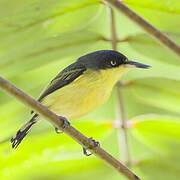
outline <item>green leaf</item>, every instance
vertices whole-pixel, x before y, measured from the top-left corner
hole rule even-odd
[[[81,29],[91,21],[97,14],[99,9],[98,0],[83,0],[85,1],[77,0],[67,0],[69,1],[64,0],[58,1],[60,0],[48,0],[45,2],[42,0],[30,1],[32,0],[25,0],[25,2],[21,0],[15,0],[13,1],[1,1],[0,4],[0,50],[6,50],[7,48],[16,47],[28,41],[33,42],[41,39],[46,38],[59,33]]]
[[[167,180],[178,180],[180,176],[179,157],[180,156],[162,156],[156,155],[156,156],[146,159],[142,160],[138,163],[138,167],[135,169],[137,169],[144,175],[140,177],[143,179],[149,180],[156,179],[162,180],[160,179]]]
[[[133,81],[131,87],[130,85],[130,89],[132,92],[132,96],[134,96],[140,101],[156,107],[167,110],[167,111],[171,111],[179,114],[180,110],[180,100],[179,102],[180,96],[180,81],[175,81],[163,78],[164,79],[156,78],[144,78],[144,79]]]
[[[146,60],[146,58],[143,58],[139,55],[141,58],[142,59],[135,58],[137,59],[132,59],[132,60],[144,63],[152,66],[152,69],[144,69],[134,68],[129,71],[128,72],[124,77],[123,75],[123,80],[126,81],[134,81],[138,79],[149,78],[158,78],[158,79],[162,78],[162,79],[164,78],[172,80],[179,81],[180,79],[180,73],[178,65],[177,67],[173,65],[166,65],[168,64],[157,62],[159,61]]]
[[[64,134],[59,135],[55,133],[52,126],[48,123],[50,128],[45,130],[45,131],[40,133],[36,133],[32,136],[30,132],[29,137],[25,138],[20,146],[15,151],[11,150],[10,144],[8,143],[1,144],[0,148],[0,152],[6,152],[6,155],[0,153],[1,164],[0,165],[0,172],[7,168],[8,168],[10,172],[14,175],[17,173],[23,174],[19,167],[23,167],[26,162],[32,167],[37,166],[44,166],[44,164],[48,164],[53,162],[68,161],[72,160],[71,166],[67,166],[66,169],[70,169],[72,168],[75,170],[73,161],[76,161],[83,158],[82,150],[81,146],[71,139]],[[112,126],[109,125],[109,123],[93,121],[86,121],[84,122],[80,121],[75,123],[75,126],[82,132],[86,135],[91,137],[93,131],[93,138],[97,140],[103,139],[112,130]],[[44,126],[45,121],[41,121],[40,126]],[[14,171],[14,167],[17,167],[16,171]],[[51,127],[51,132],[49,131]],[[86,165],[85,169],[88,167]]]
[[[128,41],[127,41],[131,47],[139,53],[143,55],[156,61],[160,61],[163,63],[171,64],[176,65],[180,65],[180,59],[171,52],[169,51],[164,47],[157,43],[147,35],[142,33],[141,34],[137,34],[132,36],[127,37],[128,39]],[[178,34],[168,33],[167,35],[175,42],[180,45],[180,34]]]
[[[162,11],[169,13],[176,14],[180,14],[180,1],[178,0],[172,0],[164,1],[148,0],[144,1],[138,0],[123,0],[123,2],[129,5],[132,5],[148,9],[152,9]]]
[[[180,118],[175,116],[155,115],[141,115],[143,116],[138,116],[132,119],[132,120],[134,124],[132,131],[132,132],[135,136],[153,149],[157,151],[162,153],[162,152],[166,153],[179,154],[180,146],[180,140],[179,142],[180,134]]]
[[[48,38],[35,43],[28,43],[25,45],[21,46],[18,48],[13,49],[1,54],[0,59],[2,59],[0,63],[1,73],[1,75],[7,76],[11,76],[29,70],[33,69],[48,63],[52,63],[54,61],[62,59],[64,57],[75,55],[81,52],[82,53],[86,51],[88,47],[97,41],[101,39],[101,35],[94,33],[85,31],[81,31],[79,32],[67,33],[57,36]]]
[[[180,30],[180,21],[178,21],[176,20],[180,18],[180,4],[179,0],[167,0],[163,1],[149,0],[145,1],[137,0],[123,0],[124,2],[134,10],[141,16],[158,28],[159,28],[164,31],[173,32],[177,32],[177,34]]]

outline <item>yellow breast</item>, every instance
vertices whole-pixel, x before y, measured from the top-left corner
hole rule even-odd
[[[122,68],[117,68],[105,70],[98,71],[98,72],[90,70],[85,71],[85,73],[68,85],[56,91],[44,98],[42,102],[43,106],[44,105],[57,114],[57,115],[66,117],[69,120],[79,118],[91,112],[97,108],[100,105],[106,102],[106,101],[110,95],[112,89],[114,85],[118,80],[122,74],[124,70],[124,68],[120,67]]]

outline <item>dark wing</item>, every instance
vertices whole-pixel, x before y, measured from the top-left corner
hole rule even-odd
[[[50,83],[40,96],[38,99],[38,100],[40,103],[42,99],[48,95],[61,88],[67,85],[77,78],[81,75],[83,74],[83,73],[86,69],[87,68],[83,65],[79,64],[76,62],[72,64],[59,73]]]

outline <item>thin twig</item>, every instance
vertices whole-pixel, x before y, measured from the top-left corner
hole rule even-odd
[[[156,40],[175,53],[179,58],[180,56],[180,46],[178,46],[175,42],[170,39],[163,33],[155,27],[140,16],[137,14],[131,9],[127,7],[124,3],[119,0],[105,0],[105,2],[106,2],[118,9],[121,12],[142,28],[142,29],[150,35]]]
[[[130,180],[140,180],[140,178],[138,177],[126,167],[108,153],[100,147],[99,146],[95,146],[94,142],[82,134],[77,130],[70,125],[67,128],[63,129],[63,120],[60,119],[57,115],[52,112],[35,100],[10,83],[6,80],[1,77],[0,78],[0,88],[10,95],[14,97],[18,100],[22,102],[24,104],[29,107],[49,121],[65,133],[71,137],[77,142],[90,151],[96,156],[107,164],[115,169],[120,173],[121,173],[125,176]]]
[[[130,156],[128,140],[127,127],[126,122],[127,124],[127,120],[124,104],[124,102],[121,90],[118,86],[118,85],[116,86],[117,90],[118,100],[119,104],[119,108],[120,112],[119,113],[120,117],[119,118],[121,122],[121,130],[120,127],[118,132],[119,138],[119,149],[123,150],[121,157],[122,157],[121,160],[123,157],[123,162],[127,165],[131,165],[131,160]]]
[[[117,120],[119,120],[121,125],[117,130],[118,134],[118,137],[119,151],[123,151],[124,152],[120,153],[122,157],[121,159],[124,159],[124,162],[129,165],[130,165],[130,159],[129,150],[128,141],[126,125],[126,116],[123,99],[122,93],[120,87],[117,83],[116,88],[118,96],[118,105]],[[113,9],[109,7],[108,9],[109,11],[110,27],[111,31],[112,47],[113,50],[117,50],[117,41],[118,37],[117,36],[115,20],[114,13]]]
[[[116,29],[115,19],[114,14],[114,10],[113,12],[112,8],[108,7],[109,16],[110,26],[111,37],[112,41],[111,40],[112,44],[112,48],[113,50],[117,50],[117,41],[118,39]]]

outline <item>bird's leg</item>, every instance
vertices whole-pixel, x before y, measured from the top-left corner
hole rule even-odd
[[[92,137],[90,138],[89,139],[93,141],[95,147],[100,146],[100,144],[97,140],[96,142]],[[83,147],[83,153],[85,156],[89,156],[93,154],[92,153],[88,154],[87,151],[87,149]]]
[[[63,124],[62,128],[65,129],[71,124],[69,122],[65,117],[59,116],[59,118],[62,122],[63,120]],[[56,127],[55,126],[55,130],[57,134],[60,134],[64,132],[62,131],[61,131]]]
[[[60,120],[63,120],[63,128],[62,126],[63,129],[67,128],[70,124],[69,122],[65,117],[59,116]],[[90,141],[93,141],[94,145],[94,147],[100,146],[100,144],[97,140],[96,142],[92,137],[88,139],[92,140]],[[87,156],[93,155],[91,154],[93,153],[88,154],[87,151],[87,149],[83,147],[83,154]],[[56,133],[60,134],[64,132],[62,131],[60,131],[56,126],[55,129]]]

